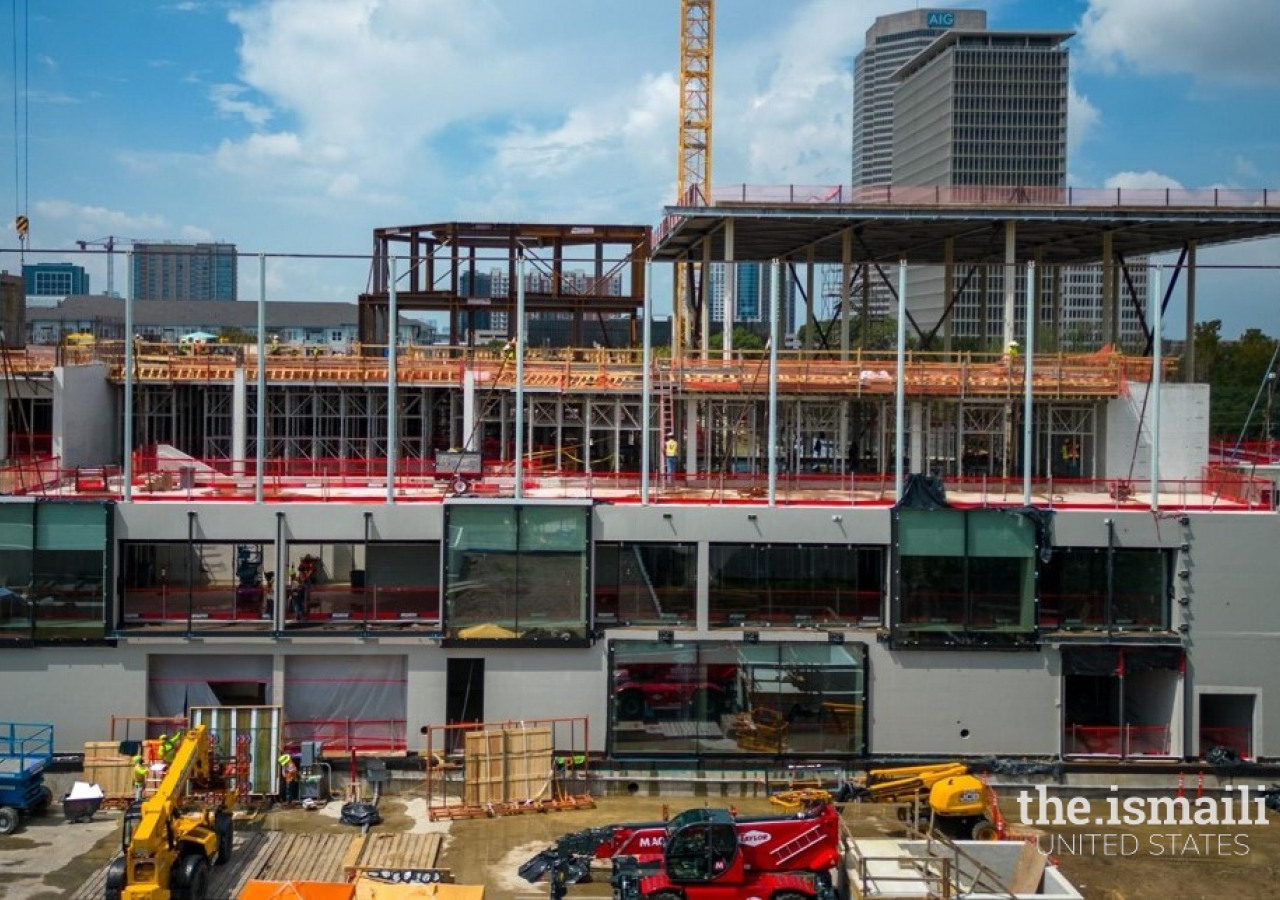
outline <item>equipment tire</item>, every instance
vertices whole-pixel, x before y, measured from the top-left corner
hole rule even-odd
[[[109,866],[106,874],[104,892],[104,900],[121,900],[123,890],[126,885],[127,869],[125,858],[121,856],[113,860]]]
[[[183,857],[175,881],[180,880],[184,886],[182,896],[188,900],[205,900],[208,891],[209,881],[209,865],[207,860],[204,856],[197,854],[191,854]]]
[[[9,806],[0,806],[0,835],[8,835],[13,833],[17,829],[20,819],[20,815],[17,809]]]
[[[219,841],[218,849],[215,855],[214,861],[216,865],[224,865],[231,860],[234,835],[234,820],[231,813],[223,809],[215,813],[214,827]]]
[[[794,891],[785,891],[774,894],[772,900],[812,900],[808,896],[802,893]]]
[[[995,841],[999,839],[999,832],[997,826],[987,818],[981,818],[973,826],[970,833],[972,839],[976,841]]]
[[[664,889],[645,896],[644,900],[684,900],[683,895],[675,890],[668,890]]]
[[[645,706],[643,691],[635,689],[629,689],[619,694],[617,707],[619,720],[637,720],[643,718]]]

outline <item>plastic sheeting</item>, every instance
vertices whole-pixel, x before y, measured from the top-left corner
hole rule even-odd
[[[291,656],[286,659],[284,710],[290,741],[320,740],[330,745],[336,736],[348,737],[354,744],[380,749],[389,736],[390,723],[403,723],[407,713],[407,657],[402,655],[354,656],[331,656]]]
[[[272,675],[272,660],[270,656],[232,655],[155,655],[149,656],[147,715],[153,717],[185,717],[192,706],[222,706],[211,685],[221,682],[247,682],[267,685],[266,697],[269,704]]]
[[[894,508],[901,508],[923,510],[934,510],[951,508],[946,499],[945,485],[941,479],[916,473],[906,475],[902,498]]]

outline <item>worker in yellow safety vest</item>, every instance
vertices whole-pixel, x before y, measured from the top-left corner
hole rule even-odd
[[[168,764],[172,763],[178,747],[182,740],[182,732],[180,731],[171,736],[162,733],[159,739],[160,756],[164,763]]]
[[[278,757],[281,779],[281,798],[283,802],[291,802],[297,800],[297,793],[298,769],[291,755],[287,753],[282,753]]]
[[[132,758],[134,789],[135,787],[134,798],[135,802],[139,802],[143,799],[145,791],[148,769],[141,755],[137,755]]]
[[[673,433],[668,433],[664,445],[665,473],[668,479],[673,479],[676,473],[679,448],[678,443]]]

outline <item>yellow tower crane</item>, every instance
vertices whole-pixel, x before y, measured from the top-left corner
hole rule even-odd
[[[712,148],[712,86],[714,35],[714,0],[682,0],[681,9],[680,96],[679,114],[677,204],[691,206],[708,204],[710,200]],[[676,280],[673,342],[676,358],[681,357],[695,330],[691,321],[690,301],[693,296],[690,263],[677,264],[674,275]],[[700,292],[706,303],[705,284]]]

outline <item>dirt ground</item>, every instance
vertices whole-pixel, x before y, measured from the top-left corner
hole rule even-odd
[[[1280,814],[1268,824],[1255,826],[1042,828],[1041,847],[1059,862],[1064,872],[1088,900],[1267,900],[1280,897]],[[546,884],[528,885],[515,873],[519,865],[563,834],[602,824],[654,820],[692,806],[725,805],[721,800],[632,798],[600,799],[596,809],[429,824],[421,798],[385,797],[379,807],[385,819],[379,830],[448,833],[440,865],[451,868],[460,883],[485,883],[487,900],[526,900],[547,895]],[[119,815],[103,811],[90,823],[71,824],[54,815],[27,822],[16,834],[0,838],[0,900],[52,900],[69,897],[107,863],[119,847]],[[238,826],[241,831],[257,828],[287,831],[358,833],[337,821],[338,803],[318,812],[291,809],[268,812]],[[844,819],[854,837],[881,837],[900,834],[891,807],[852,804],[845,809]],[[600,898],[611,896],[607,882],[573,886],[569,897]],[[770,811],[765,800],[734,800],[743,815]],[[1013,807],[1010,821],[1016,827],[1017,808]],[[1207,840],[1204,834],[1227,835]]]

